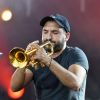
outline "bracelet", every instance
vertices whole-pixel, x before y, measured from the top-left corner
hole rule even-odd
[[[50,62],[48,67],[50,68],[52,60],[52,59],[51,57]]]

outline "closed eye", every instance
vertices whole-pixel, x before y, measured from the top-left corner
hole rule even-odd
[[[56,35],[57,34],[59,34],[59,31],[55,30],[52,30],[52,33]]]
[[[46,34],[49,32],[47,30],[43,30],[43,33]]]

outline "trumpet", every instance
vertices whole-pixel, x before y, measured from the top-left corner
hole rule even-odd
[[[26,67],[29,63],[30,62],[30,58],[28,56],[29,54],[33,54],[33,56],[36,52],[37,50],[35,47],[34,49],[30,51],[26,51],[23,49],[19,47],[14,47],[9,53],[9,59],[12,66],[16,68],[22,68]],[[53,43],[52,43],[49,41],[46,42],[40,45],[40,48],[46,48],[47,55],[50,56],[54,53],[53,47]],[[41,62],[37,61],[34,60],[33,62],[34,68],[36,66],[37,68],[37,65]]]

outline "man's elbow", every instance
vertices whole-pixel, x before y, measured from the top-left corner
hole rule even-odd
[[[14,86],[10,86],[10,87],[13,92],[17,92],[18,91]]]
[[[71,88],[75,91],[79,91],[79,90],[81,86],[82,85],[78,82],[76,82],[72,84]]]
[[[75,91],[79,91],[80,87],[79,85],[74,85],[73,87],[72,85],[72,89]]]
[[[18,88],[15,84],[11,83],[10,86],[11,90],[14,92],[16,92],[20,90],[20,88]]]
[[[10,86],[10,87],[13,92],[17,92],[18,90],[15,86],[11,85]]]
[[[70,84],[68,85],[69,84],[65,85],[67,84],[64,85],[75,91],[79,91],[79,90],[81,86],[79,83],[75,82]]]

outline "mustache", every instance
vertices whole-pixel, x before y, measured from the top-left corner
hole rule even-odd
[[[54,41],[51,40],[53,39],[47,39],[42,42],[44,43],[48,41],[50,41],[52,43],[57,43]]]

